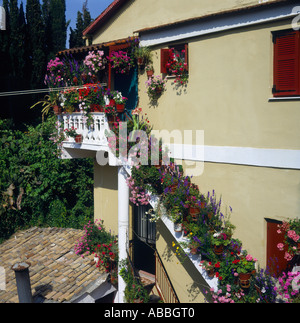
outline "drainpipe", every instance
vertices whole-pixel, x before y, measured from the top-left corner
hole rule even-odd
[[[127,251],[129,247],[129,241],[128,237],[129,229],[129,188],[126,182],[127,174],[126,170],[121,166],[118,170],[118,235],[119,257],[119,261],[127,258]],[[118,275],[118,303],[125,303],[125,293],[124,295],[126,285],[124,281],[120,275]]]
[[[21,263],[16,263],[12,268],[15,272],[18,294],[19,299],[19,303],[33,303],[33,301],[31,289],[31,285],[30,281],[29,270],[30,264],[28,263],[23,262]]]

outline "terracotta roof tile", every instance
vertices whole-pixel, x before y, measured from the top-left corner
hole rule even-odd
[[[15,263],[26,261],[31,264],[29,269],[31,282],[32,293],[34,298],[39,296],[50,302],[64,302],[68,301],[81,291],[85,287],[97,279],[104,275],[93,263],[93,256],[82,258],[74,253],[74,246],[76,242],[83,234],[83,230],[51,228],[39,228],[35,227],[24,231],[18,232],[0,246],[0,266],[5,268],[6,286],[6,291],[0,291],[0,303],[18,303],[18,299],[15,274],[11,268]]]

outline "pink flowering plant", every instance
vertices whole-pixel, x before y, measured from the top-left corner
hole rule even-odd
[[[255,264],[257,261],[257,259],[253,257],[244,250],[243,253],[244,254],[234,261],[233,260],[234,265],[234,269],[235,269],[237,273],[254,273],[255,271]]]
[[[156,101],[161,95],[164,92],[166,84],[166,80],[164,79],[159,75],[155,76],[153,76],[148,79],[145,84],[146,84],[147,91],[146,91],[151,101]]]
[[[275,289],[279,295],[283,298],[283,301],[287,303],[300,302],[300,297],[299,299],[300,293],[299,294],[300,288],[300,272],[294,271],[296,272],[286,272],[288,273],[283,272],[281,277],[278,278],[278,286],[275,287]]]
[[[87,256],[92,254],[95,250],[99,244],[108,244],[114,239],[111,233],[106,230],[103,223],[104,221],[99,219],[94,222],[89,221],[83,228],[84,233],[82,237],[77,241],[74,247],[74,250],[77,255],[81,255],[81,257]]]
[[[121,50],[119,51],[112,51],[110,55],[107,58],[110,63],[112,68],[115,69],[116,72],[120,74],[125,74],[129,72],[130,70],[134,65],[134,61],[133,58],[126,52]]]
[[[284,238],[283,243],[279,243],[277,246],[278,249],[282,251],[286,250],[285,253],[284,257],[287,261],[291,261],[296,254],[299,254],[300,250],[300,221],[299,219],[295,219],[287,222],[283,220],[282,224],[278,225],[278,228],[277,233],[280,234],[284,233]]]
[[[116,239],[112,238],[112,240],[108,243],[99,243],[96,247],[93,253],[94,257],[94,260],[96,264],[96,267],[103,267],[107,273],[110,272],[115,269],[116,265],[118,261],[118,244]]]
[[[105,68],[105,65],[107,61],[105,57],[104,56],[104,51],[103,51],[97,50],[99,51],[90,51],[86,57],[85,58],[83,62],[85,65],[89,70],[88,74],[91,76],[94,74],[99,72]]]
[[[64,132],[68,138],[69,137],[76,139],[74,138],[78,135],[76,131],[76,130],[78,130],[73,127],[65,129],[64,128]]]

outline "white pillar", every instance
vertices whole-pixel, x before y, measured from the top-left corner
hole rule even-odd
[[[128,238],[129,230],[129,188],[126,182],[127,174],[126,170],[121,166],[118,170],[118,235],[119,257],[119,261],[127,258],[127,251],[129,247],[129,236]],[[118,277],[118,299],[119,303],[125,303],[125,296],[124,294],[126,285],[120,274]]]

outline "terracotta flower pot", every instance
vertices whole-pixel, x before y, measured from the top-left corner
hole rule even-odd
[[[147,70],[146,73],[147,71],[147,76],[150,77],[152,77],[154,73],[154,71],[152,70]]]
[[[61,106],[60,108],[58,105],[54,105],[56,106],[53,106],[53,111],[55,115],[60,115],[62,112]]]
[[[83,138],[82,135],[77,135],[75,138],[75,142],[79,144],[82,143]]]
[[[241,288],[248,289],[250,286],[250,280],[252,273],[239,273],[239,283],[241,287]]]
[[[218,245],[220,246],[214,245],[213,249],[215,254],[217,255],[221,255],[223,253],[224,249],[224,245]]]
[[[124,112],[125,108],[125,104],[116,104],[116,109],[118,113],[120,113]]]

